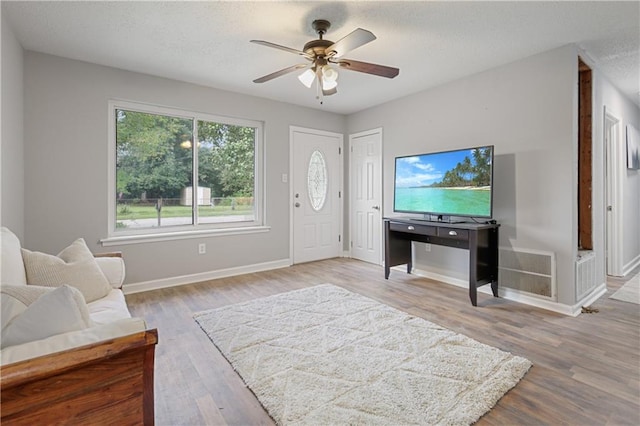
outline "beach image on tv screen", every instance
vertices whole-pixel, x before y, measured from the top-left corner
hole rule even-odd
[[[396,158],[394,210],[404,212],[420,212],[436,214],[487,217],[491,216],[492,147],[470,149]]]

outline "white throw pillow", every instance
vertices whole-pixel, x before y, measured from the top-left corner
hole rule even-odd
[[[59,334],[84,329],[92,326],[87,306],[82,295],[78,290],[67,285],[63,285],[59,287],[43,293],[39,298],[32,303],[22,312],[9,321],[3,330],[0,344],[2,348],[42,339]]]
[[[53,288],[37,286],[19,285],[13,285],[3,284],[0,288],[1,309],[0,313],[1,319],[1,326],[0,330],[3,330],[12,319],[26,310],[28,306],[32,304],[36,300],[45,293],[51,291]]]
[[[93,255],[86,245],[84,239],[80,238],[63,250],[56,256],[22,249],[22,255],[24,262],[28,284],[52,287],[56,287],[66,284],[79,289],[82,293],[87,303],[102,298],[110,292],[111,286],[99,267]]]

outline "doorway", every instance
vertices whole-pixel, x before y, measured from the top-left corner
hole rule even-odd
[[[319,130],[290,127],[290,146],[291,201],[292,207],[291,244],[292,250],[291,257],[293,264],[337,257],[342,254],[342,185],[342,159],[343,135]]]
[[[349,171],[350,191],[350,250],[352,258],[380,265],[382,265],[382,128],[372,130],[351,135],[349,139],[350,151],[350,167]]]

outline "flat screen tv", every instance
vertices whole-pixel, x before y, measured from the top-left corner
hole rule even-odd
[[[436,220],[454,217],[491,218],[493,211],[493,146],[483,146],[449,151],[428,153],[399,157],[395,158],[394,197],[394,212],[423,214],[428,220],[434,215]]]

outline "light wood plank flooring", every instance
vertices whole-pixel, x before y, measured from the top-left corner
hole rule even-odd
[[[150,327],[158,327],[159,339],[156,354],[155,381],[156,421],[157,425],[250,425],[273,424],[269,416],[192,318],[192,314],[199,311],[323,283],[331,283],[361,294],[471,337],[479,341],[530,359],[534,365],[521,382],[503,397],[493,409],[479,420],[478,425],[535,424],[561,425],[640,425],[640,305],[609,299],[610,295],[625,282],[620,279],[609,279],[607,294],[592,305],[599,313],[569,317],[480,293],[477,308],[472,307],[465,289],[394,271],[386,281],[381,267],[347,259],[331,259],[272,271],[251,274],[126,296],[132,315],[144,317]]]

